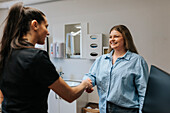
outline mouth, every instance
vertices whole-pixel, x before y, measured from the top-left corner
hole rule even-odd
[[[113,45],[117,44],[117,42],[111,42],[111,45]]]

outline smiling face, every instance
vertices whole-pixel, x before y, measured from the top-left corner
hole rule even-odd
[[[44,15],[44,21],[42,21],[39,25],[39,27],[37,31],[37,37],[38,41],[37,39],[37,44],[44,44],[45,43],[45,39],[47,36],[48,34],[49,36],[48,28],[47,30],[48,24],[46,17]]]
[[[125,42],[123,37],[121,33],[120,32],[113,29],[110,33],[109,42],[110,47],[115,50],[123,50],[121,49],[125,50]]]

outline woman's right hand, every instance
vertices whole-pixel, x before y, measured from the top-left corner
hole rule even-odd
[[[93,92],[94,89],[93,88],[92,82],[88,77],[87,79],[82,81],[87,82],[86,92],[89,93]],[[89,85],[89,83],[90,83],[90,84]]]
[[[90,79],[86,79],[81,82],[84,84],[85,84],[85,89],[91,89],[93,87],[92,82]]]

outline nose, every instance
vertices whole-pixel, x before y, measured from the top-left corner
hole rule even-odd
[[[47,36],[51,35],[49,34],[51,33],[47,32]]]

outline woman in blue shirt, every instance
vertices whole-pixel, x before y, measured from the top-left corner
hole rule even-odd
[[[84,79],[86,78],[90,78],[93,84],[93,86],[97,85],[98,92],[99,98],[99,108],[101,113],[141,113],[141,111],[144,99],[145,92],[147,84],[148,76],[148,67],[146,61],[139,55],[133,42],[133,40],[130,32],[126,26],[122,25],[118,25],[113,27],[110,31],[109,44],[109,53],[98,57],[92,66],[88,74],[85,75]],[[93,89],[89,90],[87,90],[87,92],[91,93]]]

